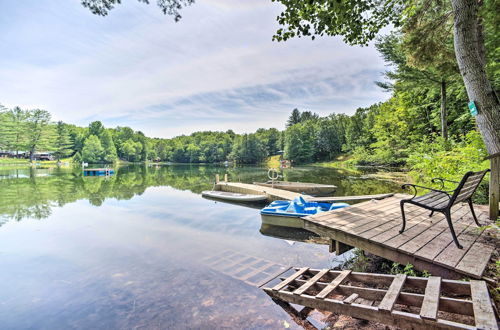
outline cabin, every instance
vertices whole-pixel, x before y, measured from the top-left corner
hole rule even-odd
[[[35,160],[44,161],[51,161],[55,159],[52,153],[50,152],[39,152],[41,153],[36,153],[33,155],[33,159]]]

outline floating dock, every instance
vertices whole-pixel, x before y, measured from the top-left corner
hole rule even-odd
[[[87,168],[89,169],[84,169],[83,172],[84,176],[109,176],[114,174],[115,173],[114,169],[110,168]]]
[[[308,201],[315,202],[348,202],[378,199],[383,199],[395,195],[391,193],[387,194],[366,195],[354,196],[322,197],[315,197],[299,193],[276,188],[261,186],[255,184],[221,181],[217,183],[216,182],[214,190],[246,194],[263,195],[267,196],[269,201],[282,200],[292,200],[296,197],[301,196]]]
[[[406,276],[402,274],[394,275],[359,273],[348,270],[338,271],[327,269],[320,270],[304,267],[293,271],[291,275],[275,278],[280,282],[272,281],[262,289],[295,320],[304,320],[312,310],[317,309],[400,327],[404,329],[499,329],[486,282],[474,280],[469,282],[448,280],[432,276],[428,278]],[[299,313],[291,304],[306,306]]]
[[[240,193],[244,194],[267,195],[268,201],[283,200],[293,200],[295,197],[302,196],[307,199],[313,196],[303,195],[299,193],[268,187],[260,186],[252,184],[243,183],[235,182],[220,182],[215,184],[214,190],[220,190],[228,192]]]
[[[481,278],[498,241],[493,234],[494,228],[478,228],[475,224],[467,204],[456,205],[452,210],[451,216],[458,239],[464,248],[459,250],[455,245],[444,215],[436,213],[431,219],[429,215],[429,211],[409,204],[405,205],[407,212],[407,229],[401,234],[399,233],[402,223],[400,208],[400,200],[409,196],[401,194],[395,194],[394,196],[380,200],[373,200],[357,204],[350,207],[304,217],[304,229],[311,231],[321,236],[343,244],[359,248],[365,251],[401,264],[412,263],[416,269],[447,278],[461,278],[466,277]],[[485,225],[492,224],[487,215],[487,206],[474,205],[480,224]]]

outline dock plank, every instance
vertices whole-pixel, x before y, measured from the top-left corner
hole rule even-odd
[[[495,249],[493,246],[480,243],[476,241],[473,244],[464,256],[457,265],[456,269],[468,272],[475,273],[479,273],[483,271],[486,267],[489,261],[489,258],[485,258],[485,256],[490,256]]]
[[[394,279],[386,293],[384,297],[378,306],[379,310],[386,312],[392,312],[393,307],[397,300],[404,284],[407,276],[403,274],[397,274]]]
[[[351,207],[304,218],[304,228],[318,234],[323,237],[362,249],[390,260],[401,263],[412,263],[416,269],[429,271],[433,274],[450,278],[460,278],[464,276],[480,278],[492,251],[491,247],[485,250],[487,255],[480,255],[481,262],[474,262],[474,251],[468,252],[476,242],[486,245],[491,246],[492,235],[483,234],[478,230],[472,218],[468,205],[464,203],[457,204],[452,210],[452,220],[460,243],[464,246],[463,250],[457,249],[454,244],[444,215],[436,212],[433,217],[429,217],[429,211],[413,205],[405,206],[407,221],[405,232],[399,233],[402,223],[400,208],[400,202],[402,198],[409,198],[407,195],[396,194],[382,200],[362,202]],[[483,225],[490,223],[484,210],[476,214]],[[477,245],[474,250],[479,249],[482,245]]]
[[[285,280],[278,284],[271,289],[274,291],[278,291],[282,289],[291,283],[296,279],[306,272],[307,272],[309,268],[308,267],[305,267],[301,268],[296,272],[290,276]]]
[[[321,202],[346,202],[350,201],[371,200],[377,200],[384,199],[390,197],[391,197],[395,194],[392,193],[389,193],[385,194],[366,195],[350,196],[346,196],[324,197],[317,197],[307,198],[308,201]]]
[[[471,298],[472,298],[474,314],[476,326],[479,329],[498,329],[498,327],[493,309],[486,284],[484,281],[479,281],[471,280],[470,284],[471,288]]]
[[[330,283],[319,293],[315,296],[316,298],[320,299],[324,299],[333,291],[348,277],[351,272],[351,270],[344,270]]]
[[[428,278],[425,293],[420,312],[420,316],[423,318],[436,320],[439,307],[439,301],[441,289],[441,278],[439,277],[432,276]]]
[[[328,273],[329,269],[326,269],[319,271],[315,276],[311,278],[305,283],[293,292],[295,294],[299,295],[304,293],[305,292],[318,281],[327,273]]]
[[[455,268],[456,266],[467,252],[476,240],[478,236],[475,233],[476,228],[474,226],[470,226],[465,230],[457,237],[460,243],[463,247],[463,249],[459,249],[455,244],[449,244],[433,261],[440,264],[447,265]],[[447,232],[450,236],[451,239],[451,233]]]

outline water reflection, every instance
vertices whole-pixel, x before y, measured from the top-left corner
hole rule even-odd
[[[229,174],[230,180],[245,182],[262,181],[266,180],[266,170],[256,167],[243,167],[227,169],[222,167],[204,166],[128,166],[118,168],[115,176],[107,177],[84,177],[81,170],[68,168],[39,168],[33,167],[21,169],[0,168],[0,225],[10,219],[21,220],[25,218],[43,219],[50,216],[52,207],[57,207],[83,199],[88,200],[92,206],[99,206],[108,198],[114,198],[120,200],[126,200],[142,195],[148,187],[168,186],[181,190],[187,190],[196,193],[212,188],[215,175]],[[346,195],[374,194],[400,190],[398,185],[373,179],[363,179],[359,173],[354,174],[346,170],[315,168],[294,168],[283,172],[284,180],[295,181],[326,183],[333,183],[339,187],[335,195],[341,196]],[[260,205],[253,205],[256,209]]]
[[[41,328],[45,329],[92,328],[129,329],[140,328],[155,329],[178,328],[282,328],[285,321],[295,328],[293,320],[260,290],[210,267],[204,262],[206,258],[227,250],[289,266],[330,267],[339,262],[328,252],[328,248],[313,237],[308,239],[262,227],[258,209],[203,199],[199,193],[212,187],[215,174],[223,175],[227,170],[232,179],[247,182],[265,180],[266,171],[256,167],[230,169],[200,166],[120,167],[114,177],[83,177],[81,171],[70,169],[0,169],[0,216],[6,223],[0,227],[0,328],[13,329]],[[285,173],[291,180],[325,182],[330,177],[342,193],[351,193],[355,188],[342,186],[346,184],[367,189],[356,193],[374,193],[390,191],[391,186],[366,180],[360,185],[353,179],[331,170],[310,172],[299,169]]]

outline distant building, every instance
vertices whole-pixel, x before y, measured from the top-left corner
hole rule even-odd
[[[34,154],[33,157],[34,160],[45,161],[50,161],[55,159],[55,158],[52,153],[53,152],[40,152]]]

